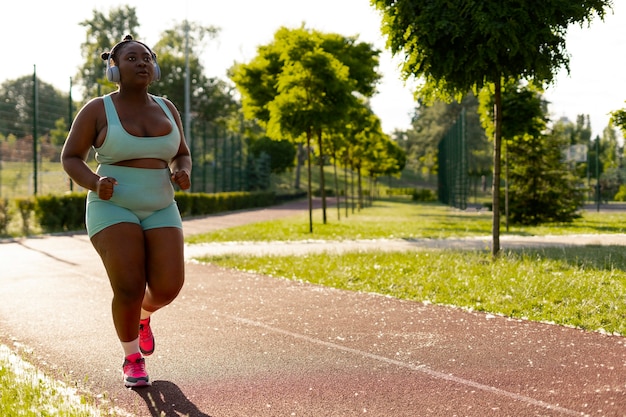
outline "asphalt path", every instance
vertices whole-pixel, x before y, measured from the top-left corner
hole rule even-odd
[[[0,341],[52,376],[93,395],[102,405],[131,416],[389,416],[626,416],[626,338],[440,306],[404,301],[372,294],[350,292],[220,268],[195,262],[188,253],[185,286],[176,301],[153,316],[152,323],[156,338],[156,353],[146,359],[153,386],[134,390],[123,388],[121,373],[122,354],[110,317],[111,290],[103,266],[85,234],[13,239],[0,243]],[[294,214],[307,207],[300,202],[271,208],[184,221],[186,235]],[[597,237],[553,244],[582,244]],[[188,252],[198,255],[201,249],[189,247]]]

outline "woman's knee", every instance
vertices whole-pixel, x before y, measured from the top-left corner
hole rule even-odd
[[[145,292],[145,281],[140,278],[129,279],[122,280],[117,280],[111,283],[114,297],[121,301],[129,303],[137,302],[143,299]]]
[[[170,277],[172,279],[164,280],[154,280],[156,281],[149,280],[148,287],[146,292],[148,295],[150,304],[154,305],[154,307],[162,307],[172,302],[177,297],[181,290],[183,285],[183,278],[182,276],[178,278]]]

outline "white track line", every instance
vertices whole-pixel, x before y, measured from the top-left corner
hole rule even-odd
[[[305,341],[343,351],[385,363],[408,369],[426,374],[434,378],[445,380],[502,396],[507,397],[511,399],[558,412],[565,415],[576,416],[589,416],[585,413],[575,411],[526,396],[506,391],[498,388],[430,369],[425,365],[414,365],[356,349],[343,346],[301,334],[274,327],[261,322],[231,315],[214,312],[215,315],[224,317],[234,321],[257,327]]]

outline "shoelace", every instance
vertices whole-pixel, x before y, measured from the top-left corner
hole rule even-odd
[[[146,376],[145,363],[145,358],[137,358],[134,362],[128,361],[126,362],[125,367],[126,373],[131,376]]]
[[[151,339],[151,331],[149,321],[145,324],[140,323],[139,328],[139,333],[140,337],[142,340],[146,340]]]

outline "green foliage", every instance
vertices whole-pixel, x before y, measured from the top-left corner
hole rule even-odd
[[[36,218],[44,232],[59,232],[81,230],[85,228],[85,193],[73,193],[60,196],[52,195],[36,197],[34,209]]]
[[[0,415],[8,417],[74,417],[115,416],[119,414],[113,410],[100,409],[93,399],[80,396],[75,393],[76,390],[61,382],[48,378],[30,364],[22,360],[12,353],[5,346],[0,345]]]
[[[221,212],[247,209],[270,206],[275,203],[275,197],[274,193],[268,192],[231,192],[210,194],[208,193],[198,193],[176,192],[175,197],[179,211],[183,217],[196,216],[219,213]]]
[[[568,0],[549,0],[538,3],[533,0],[522,0],[514,2],[500,2],[477,0],[422,1],[406,0],[370,0],[382,15],[382,30],[392,54],[403,55],[402,73],[405,79],[414,78],[424,81],[417,88],[416,95],[430,103],[437,97],[449,101],[454,98],[460,100],[470,89],[476,91],[491,82],[494,86],[495,120],[493,182],[500,183],[502,109],[501,80],[528,80],[540,85],[552,82],[557,72],[563,67],[569,70],[569,56],[566,50],[565,36],[569,25],[590,22],[595,15],[603,17],[612,0],[590,0],[575,2]],[[499,187],[493,192],[493,256],[499,252]]]
[[[85,90],[85,97],[91,97],[112,91],[117,87],[112,83],[106,80],[105,73],[105,64],[100,56],[102,52],[108,51],[128,34],[132,35],[134,39],[141,40],[139,32],[139,23],[135,7],[127,6],[110,7],[107,14],[94,8],[92,18],[78,23],[86,29],[85,42],[81,44],[81,56],[86,57],[84,62],[75,78],[77,83]]]
[[[20,139],[33,133],[34,114],[33,91],[33,75],[27,75],[14,80],[5,80],[0,87],[0,133],[9,137],[9,142]],[[68,95],[58,91],[55,87],[37,78],[39,115],[37,127],[38,137],[48,131],[54,130],[59,119],[63,119],[65,123],[69,125],[68,116]]]
[[[12,215],[11,210],[9,206],[9,200],[6,198],[0,200],[0,235],[7,235],[8,231],[8,226],[11,221]]]
[[[626,201],[626,185],[620,185],[618,192],[615,194],[614,199],[615,201],[619,201],[622,202]]]
[[[514,2],[497,2],[478,0],[453,0],[444,2],[403,0],[371,0],[372,4],[382,13],[382,29],[392,53],[406,57],[402,65],[402,72],[406,78],[421,78],[426,81],[418,89],[419,97],[450,96],[460,97],[473,87],[479,89],[487,83],[495,83],[502,79],[534,79],[541,83],[551,81],[562,66],[569,70],[569,56],[567,52],[565,35],[569,25],[590,22],[595,15],[603,17],[607,8],[612,5],[612,0],[591,0],[575,2],[568,0],[551,0],[538,3],[533,0],[522,0]]]
[[[505,149],[509,188],[508,196],[509,220],[514,223],[527,224],[538,224],[546,222],[569,222],[578,216],[578,211],[584,200],[584,189],[567,165],[562,160],[562,150],[570,145],[571,138],[557,130],[556,134],[545,135],[547,118],[546,104],[538,88],[509,80],[502,87],[502,136],[505,141]],[[484,87],[480,95],[480,111],[483,123],[487,131],[493,134],[494,130],[493,117],[493,92]]]
[[[416,189],[412,194],[412,200],[418,202],[433,202],[437,201],[437,197],[433,191],[429,189],[424,189],[418,190]]]
[[[162,32],[159,42],[154,46],[154,50],[157,55],[162,74],[161,80],[151,85],[151,93],[168,97],[182,111],[185,105],[186,75],[185,69],[188,61],[191,82],[189,86],[191,111],[194,115],[196,122],[213,123],[224,125],[226,120],[236,115],[237,105],[232,93],[232,87],[228,85],[222,80],[208,77],[204,74],[205,70],[199,57],[207,39],[214,39],[220,33],[218,28],[211,26],[206,27],[196,23],[186,21],[176,25],[172,28]],[[187,38],[189,41],[187,48]]]
[[[406,187],[400,188],[395,187],[391,188],[388,188],[385,193],[389,196],[410,196],[417,192],[417,188],[410,188]]]
[[[543,97],[543,90],[535,85],[522,83],[510,78],[502,86],[502,138],[506,140],[512,140],[517,137],[527,135],[536,136],[542,134],[546,127],[547,117],[547,103]],[[480,90],[479,97],[479,105],[478,109],[481,123],[488,137],[494,137],[495,126],[494,121],[494,85],[489,85]]]
[[[579,179],[575,177],[562,160],[561,148],[565,145],[551,136],[524,136],[508,144],[509,156],[509,213],[511,222],[532,225],[549,222],[570,222],[579,216],[579,211],[584,201],[584,189]]]
[[[25,235],[29,235],[31,231],[31,227],[30,226],[32,213],[35,207],[35,201],[30,198],[24,198],[20,199],[17,199],[16,202],[22,221],[22,233]]]
[[[621,129],[625,137],[626,135],[626,108],[621,109],[617,110],[611,112],[611,117],[610,122]]]
[[[296,154],[296,148],[293,143],[287,140],[274,140],[266,136],[250,141],[249,150],[257,159],[263,153],[269,156],[270,160],[271,172],[277,174],[283,173],[288,169],[294,166]]]

